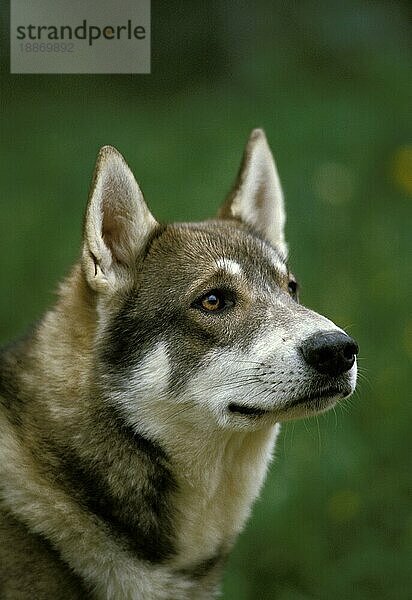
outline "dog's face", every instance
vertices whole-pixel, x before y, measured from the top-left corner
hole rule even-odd
[[[298,304],[296,280],[288,268],[283,232],[284,224],[283,199],[275,166],[263,134],[254,131],[247,147],[237,182],[217,220],[201,223],[158,226],[145,205],[139,189],[125,163],[113,149],[105,149],[98,165],[93,191],[86,216],[83,267],[88,282],[96,290],[99,318],[97,349],[98,372],[111,396],[135,423],[148,412],[170,421],[176,417],[211,427],[252,430],[279,421],[313,414],[331,407],[337,400],[352,394],[356,381],[356,343],[330,321]]]

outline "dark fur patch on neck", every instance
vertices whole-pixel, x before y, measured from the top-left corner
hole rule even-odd
[[[120,539],[138,558],[153,563],[158,563],[164,561],[175,553],[172,522],[173,512],[172,496],[176,486],[166,454],[160,446],[145,436],[134,431],[121,417],[114,408],[109,408],[95,417],[100,421],[96,439],[96,453],[89,459],[72,447],[58,448],[64,482],[82,505],[86,509],[104,521],[114,536]],[[102,423],[107,429],[107,435],[102,434]]]

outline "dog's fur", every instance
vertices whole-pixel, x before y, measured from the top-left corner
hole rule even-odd
[[[297,304],[295,283],[287,265],[283,198],[277,171],[263,132],[256,129],[250,137],[236,184],[215,220],[194,224],[159,225],[148,210],[139,187],[121,155],[109,146],[100,151],[85,218],[82,257],[61,287],[58,302],[26,337],[5,348],[0,355],[0,516],[0,596],[4,600],[99,598],[109,600],[201,600],[216,597],[223,564],[263,483],[281,421],[323,411],[354,390],[357,364],[337,375],[322,374],[306,363],[301,351],[302,343],[317,332],[340,332],[331,321]]]

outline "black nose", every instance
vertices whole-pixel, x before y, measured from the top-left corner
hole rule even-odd
[[[330,331],[317,333],[306,339],[301,346],[301,350],[306,362],[320,373],[335,376],[339,375],[349,370],[353,365],[355,361],[355,357],[358,353],[358,345],[350,336],[338,331]]]

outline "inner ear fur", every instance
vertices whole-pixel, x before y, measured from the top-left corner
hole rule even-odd
[[[254,129],[251,134],[245,148],[240,168],[234,185],[218,214],[219,218],[237,220],[251,227],[261,234],[272,244],[278,248],[283,255],[287,256],[287,247],[284,232],[286,218],[283,193],[276,166],[263,129]]]
[[[144,201],[143,195],[130,169],[121,154],[112,146],[105,146],[100,150],[97,160],[84,221],[82,264],[86,278],[90,286],[99,291],[115,288],[124,283],[137,258],[144,248],[149,237],[157,224]]]

